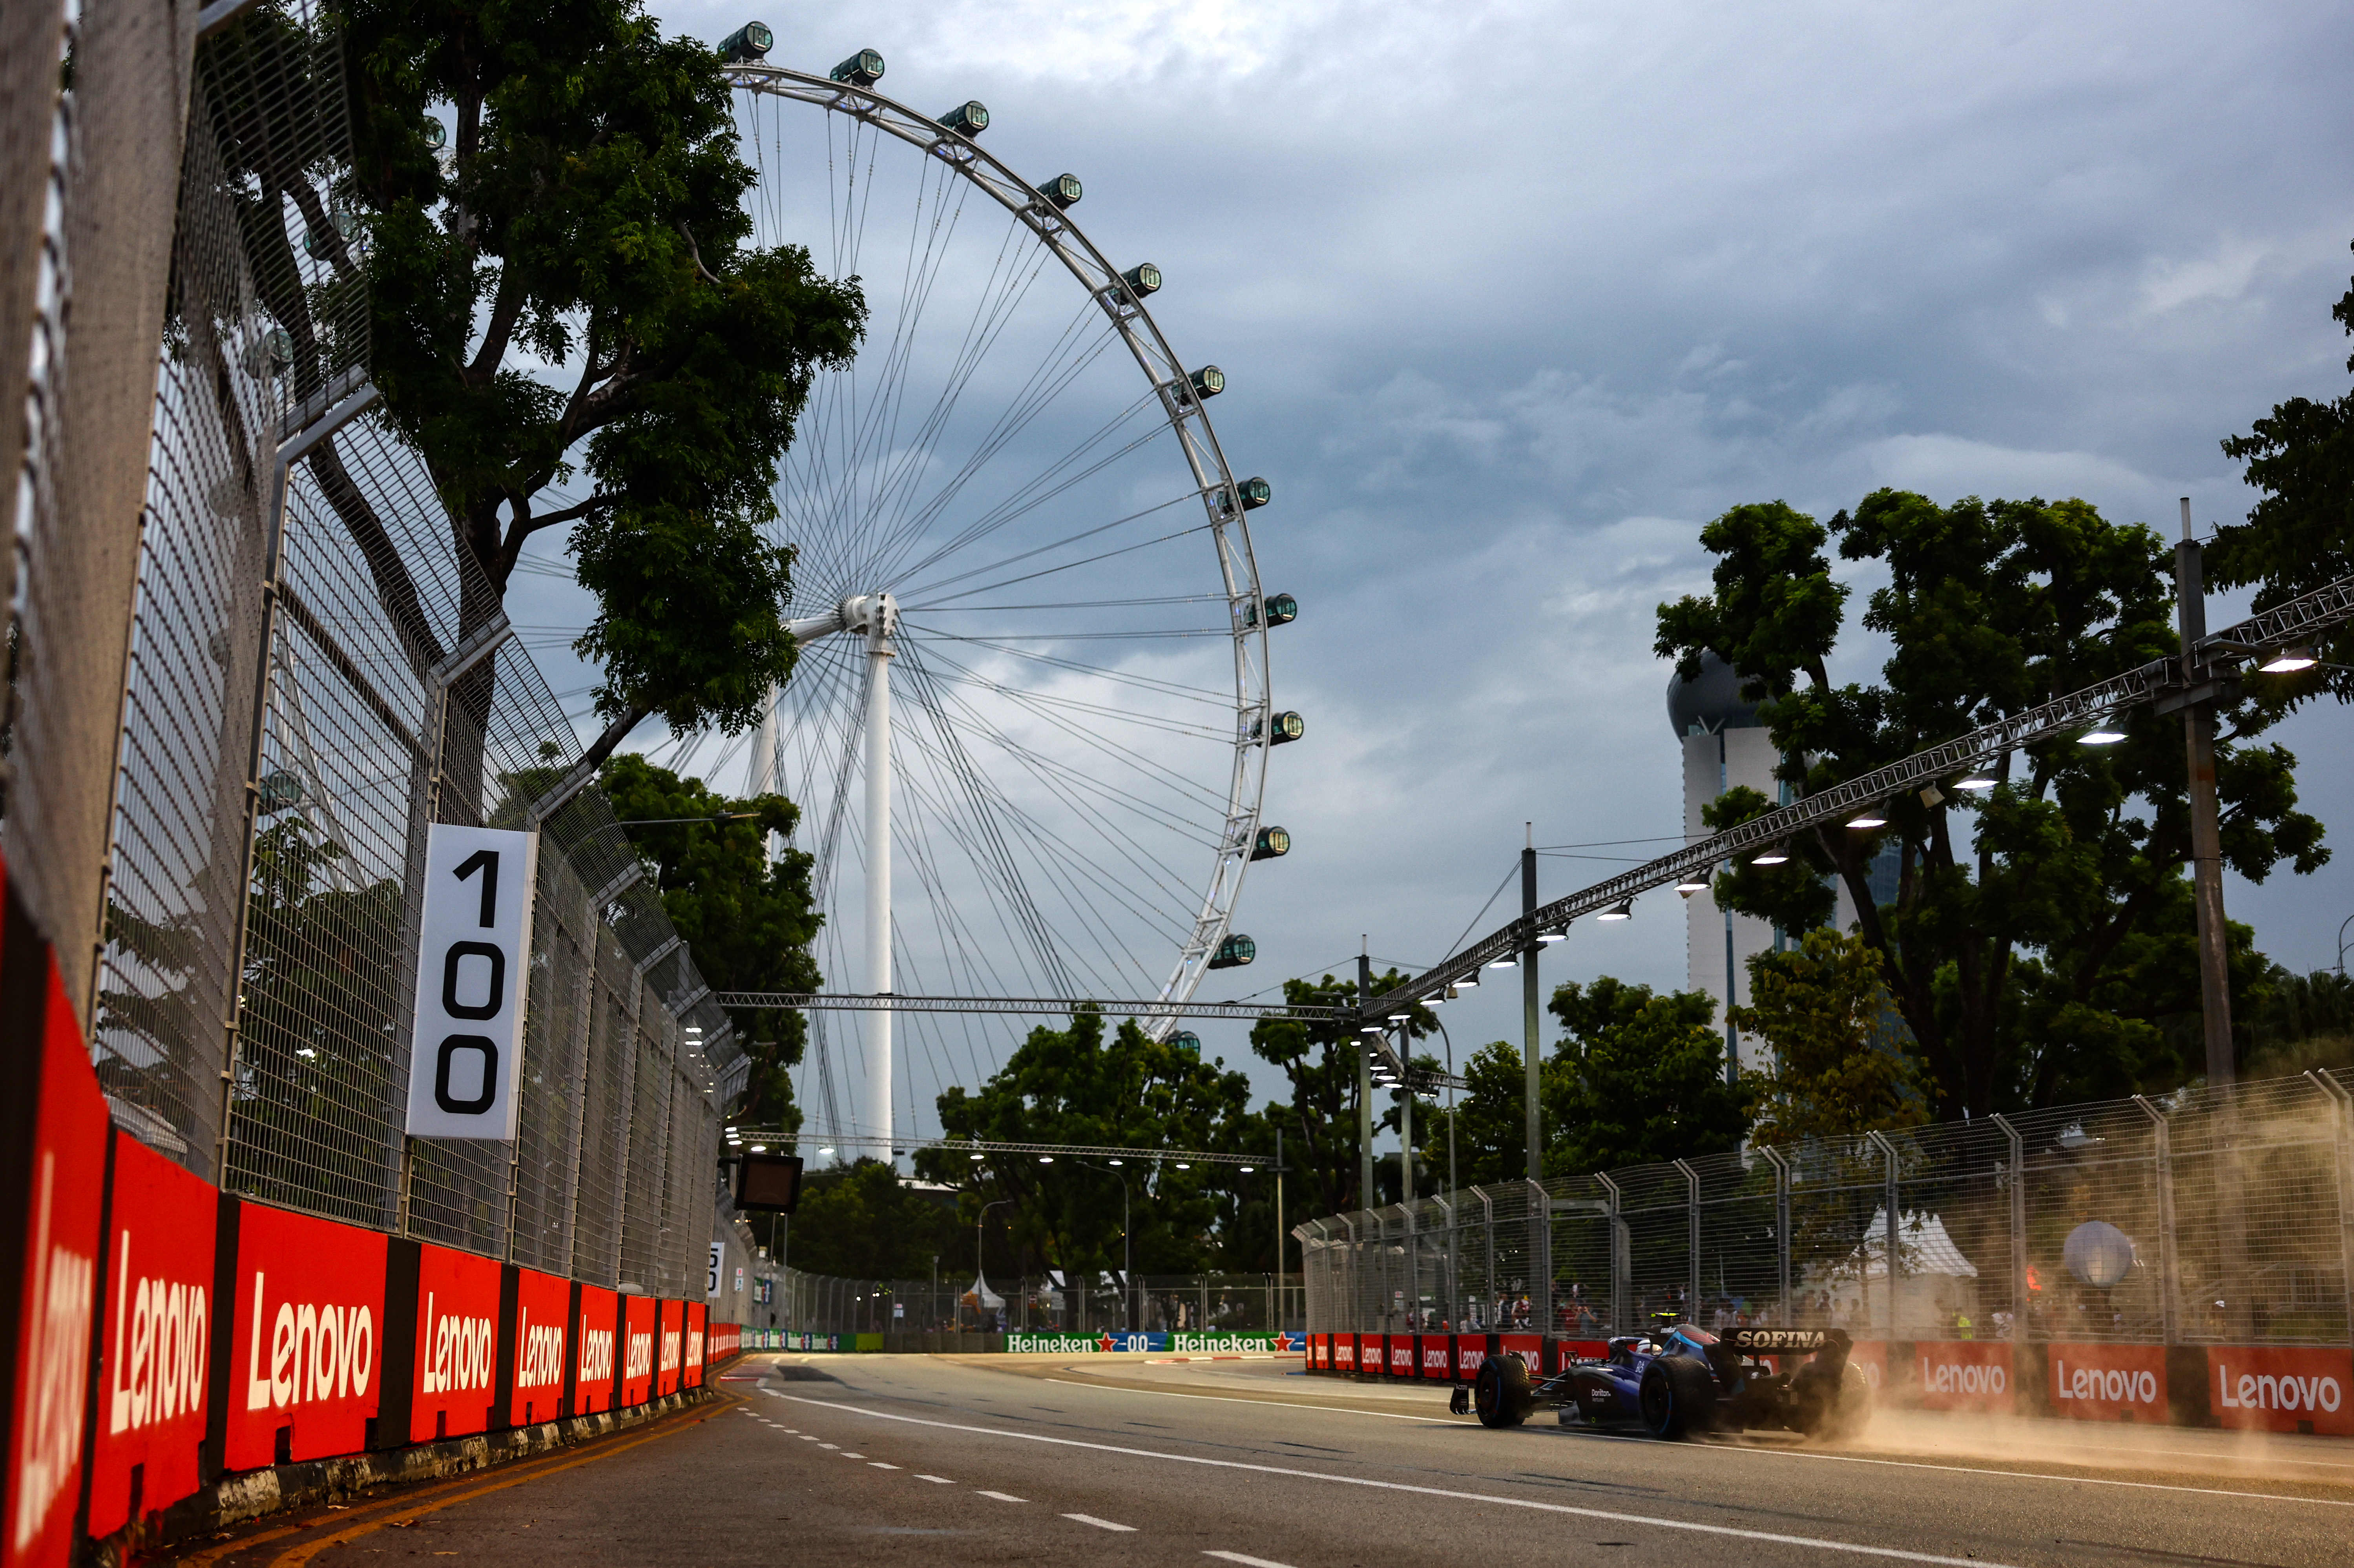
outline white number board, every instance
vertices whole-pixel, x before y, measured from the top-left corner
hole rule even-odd
[[[706,1296],[715,1298],[719,1296],[725,1248],[724,1243],[710,1243]]]
[[[429,831],[417,980],[407,1131],[416,1137],[509,1140],[516,1138],[522,1031],[535,881],[536,833],[434,824]]]

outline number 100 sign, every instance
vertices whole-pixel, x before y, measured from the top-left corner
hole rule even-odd
[[[434,823],[429,832],[419,954],[407,1132],[419,1137],[512,1140],[516,1135],[523,1013],[528,969],[537,834]]]

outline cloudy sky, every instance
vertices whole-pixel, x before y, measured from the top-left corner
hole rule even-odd
[[[1263,579],[1303,606],[1273,651],[1277,703],[1306,715],[1309,738],[1272,756],[1267,818],[1293,831],[1293,853],[1252,874],[1235,923],[1259,942],[1256,969],[1215,977],[1203,995],[1235,995],[1351,959],[1363,933],[1378,960],[1427,964],[1479,916],[1532,821],[1544,846],[1680,832],[1677,758],[1650,645],[1654,606],[1706,582],[1698,527],[1730,503],[1777,497],[1823,516],[1885,482],[1935,495],[2072,495],[2170,531],[2179,494],[2204,522],[2239,516],[2250,501],[2216,444],[2282,397],[2341,392],[2347,344],[2327,314],[2349,276],[2348,15],[2318,5],[1543,3],[1386,4],[941,0],[767,12],[779,61],[821,70],[862,46],[887,56],[890,90],[919,106],[985,100],[991,148],[1024,171],[1083,175],[1087,231],[1114,256],[1154,259],[1170,280],[1152,308],[1182,355],[1229,375],[1214,415],[1237,471],[1267,474],[1278,500],[1253,518]],[[2299,969],[2328,966],[2354,897],[2344,861],[2317,875],[2227,890],[2269,954]],[[1548,957],[1547,981],[1606,972],[1670,987],[1685,976],[1683,927],[1663,892],[1617,927],[1584,927]],[[2307,806],[2354,834],[2347,719],[2332,710],[2287,725]],[[1516,1001],[1497,986],[1449,1012],[1461,1049],[1516,1029]],[[716,40],[751,13],[684,4],[657,5],[666,28]],[[1610,860],[1544,859],[1546,897],[1615,869]],[[1238,1026],[1204,1025],[1213,1051],[1247,1057]],[[1859,637],[1836,674],[1869,677],[1878,658]],[[546,653],[559,690],[587,683]],[[553,580],[543,614],[569,613]]]

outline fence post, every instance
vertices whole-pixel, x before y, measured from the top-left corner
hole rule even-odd
[[[1777,1265],[1779,1319],[1787,1326],[1796,1326],[1796,1315],[1791,1299],[1790,1277],[1790,1172],[1787,1160],[1774,1148],[1757,1145],[1757,1152],[1769,1162],[1776,1173],[1776,1214],[1775,1228]]]
[[[2341,1278],[2349,1341],[2354,1341],[2354,1095],[2327,1073],[2309,1069],[2306,1075],[2332,1101],[2333,1159],[2341,1261]]]
[[[2165,1116],[2144,1097],[2137,1094],[2132,1099],[2150,1120],[2153,1139],[2153,1160],[2160,1231],[2161,1340],[2173,1346],[2179,1339],[2179,1281],[2170,1148],[2170,1127]]]
[[[1684,1159],[1680,1158],[1672,1162],[1687,1180],[1688,1256],[1688,1285],[1687,1319],[1695,1326],[1701,1326],[1700,1307],[1702,1293],[1700,1181],[1696,1171]]]
[[[1885,1158],[1886,1245],[1888,1314],[1888,1337],[1892,1341],[1899,1337],[1899,1256],[1900,1200],[1898,1155],[1892,1142],[1876,1129],[1867,1134],[1869,1140],[1882,1150]],[[1865,1266],[1868,1273],[1868,1251]]]
[[[1432,1201],[1446,1215],[1447,1250],[1446,1284],[1440,1293],[1445,1308],[1442,1320],[1449,1332],[1458,1331],[1462,1326],[1457,1277],[1454,1266],[1457,1254],[1457,1213],[1451,1193],[1447,1198],[1434,1197]]]
[[[1610,1331],[1614,1334],[1626,1333],[1631,1308],[1631,1258],[1625,1224],[1621,1215],[1623,1193],[1616,1182],[1605,1172],[1593,1173],[1608,1195],[1607,1218],[1610,1249]]]
[[[2014,1342],[2025,1342],[2028,1316],[2025,1203],[2026,1190],[2022,1137],[2005,1117],[1998,1112],[1989,1118],[2007,1137],[2009,1153],[2009,1246],[2011,1266],[2012,1328],[2011,1337]]]
[[[1482,1229],[1485,1241],[1485,1269],[1483,1277],[1483,1294],[1491,1305],[1496,1295],[1495,1226],[1492,1197],[1481,1187],[1475,1185],[1471,1192],[1481,1201],[1483,1211]],[[1482,1319],[1492,1316],[1490,1308],[1483,1307]]]

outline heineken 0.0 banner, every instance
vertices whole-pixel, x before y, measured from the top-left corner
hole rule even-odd
[[[1004,1349],[1010,1353],[1044,1353],[1069,1354],[1129,1352],[1207,1355],[1252,1353],[1295,1354],[1303,1351],[1303,1336],[1282,1333],[1230,1333],[1187,1331],[1106,1332],[1092,1333],[1007,1332]]]

